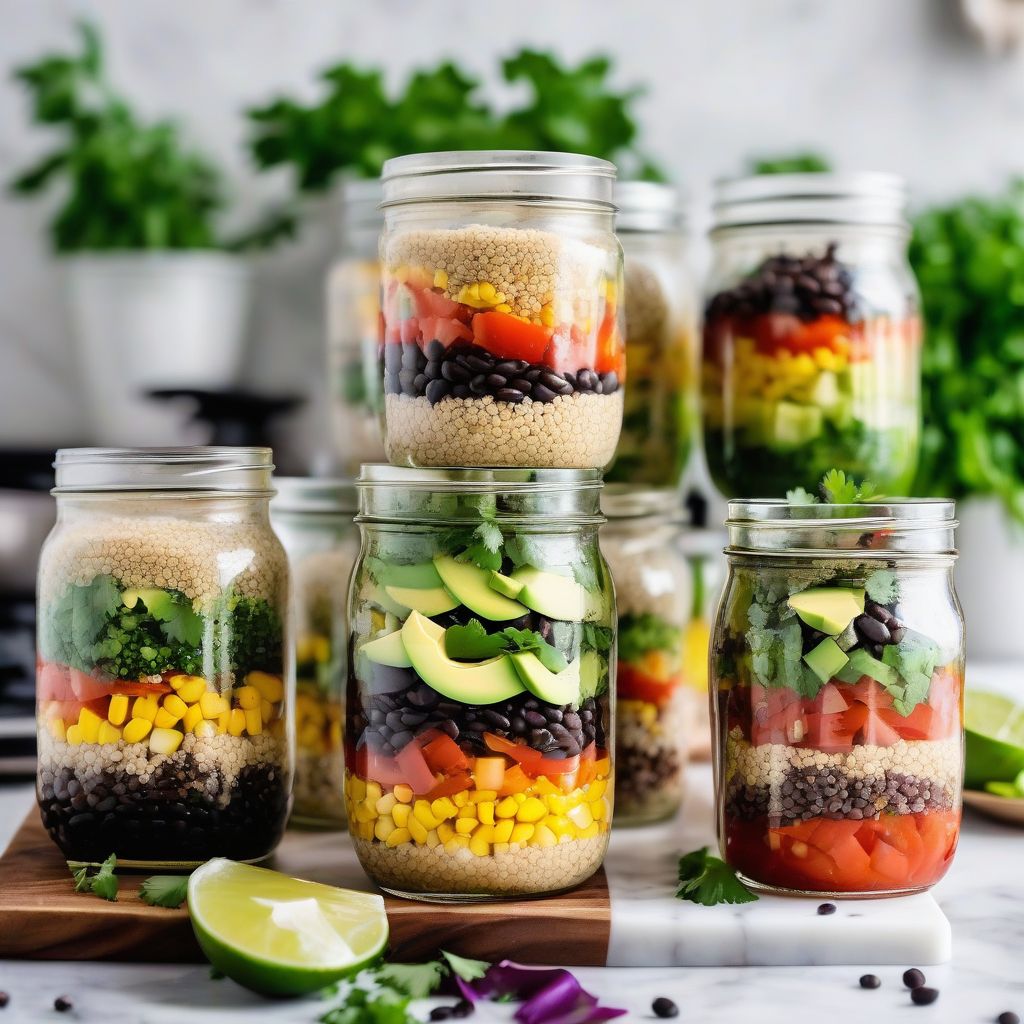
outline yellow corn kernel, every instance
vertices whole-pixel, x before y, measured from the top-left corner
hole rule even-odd
[[[263,731],[263,721],[259,708],[246,710],[243,712],[245,717],[246,729],[251,736],[261,735]]]
[[[397,826],[389,814],[379,818],[374,825],[374,836],[382,842],[386,842],[389,836],[395,831]]]
[[[368,841],[374,839],[374,824],[371,822],[361,822],[356,824],[356,835],[360,838]]]
[[[185,714],[188,708],[187,704],[178,694],[169,694],[164,697],[162,703],[163,709],[174,715],[176,720],[180,720]]]
[[[433,288],[446,289],[448,285],[449,277],[448,273],[442,269],[438,269],[434,271],[433,280]]]
[[[593,823],[594,819],[590,806],[584,802],[568,810],[567,817],[578,829],[586,829]]]
[[[226,710],[230,710],[230,705],[226,699],[220,694],[212,691],[207,691],[200,697],[199,704],[202,711],[203,717],[213,720],[217,718]]]
[[[554,326],[555,320],[555,316],[553,308],[551,304],[546,304],[542,306],[540,319],[543,326],[550,327]]]
[[[542,801],[534,797],[530,797],[520,806],[517,812],[518,821],[534,823],[541,821],[545,817],[547,810]]]
[[[477,804],[477,811],[480,822],[486,825],[494,825],[495,806],[493,802],[488,801]]]
[[[496,804],[495,813],[498,818],[514,818],[519,806],[513,798],[510,796],[504,798]]]
[[[366,786],[366,798],[374,802],[379,799],[383,794],[382,787],[378,782],[372,781],[367,781]]]
[[[418,845],[426,844],[428,831],[415,814],[409,816],[407,828],[412,838]]]
[[[68,730],[66,729],[64,721],[60,718],[55,717],[50,719],[48,724],[51,734],[55,739],[63,741],[66,740]],[[72,728],[76,728],[74,725]]]
[[[564,814],[568,809],[570,805],[568,797],[561,795],[551,795],[545,801],[546,805],[552,814]]]
[[[591,801],[597,800],[605,794],[607,787],[607,779],[601,779],[590,783],[586,791],[587,799]]]
[[[530,841],[530,845],[546,848],[557,845],[558,840],[553,832],[543,824],[539,824],[536,828],[533,836]]]
[[[227,726],[227,730],[230,735],[236,737],[240,737],[243,733],[245,729],[245,713],[240,709],[235,708],[230,710]]]
[[[378,814],[383,815],[389,815],[397,802],[393,793],[387,793],[381,797],[376,801],[375,808]]]
[[[456,806],[461,809],[469,803],[469,795],[468,791],[461,791],[452,798]]]
[[[123,732],[123,737],[126,743],[137,743],[144,739],[149,733],[152,727],[152,721],[142,718],[132,718],[125,726]],[[68,732],[70,741],[70,728]]]
[[[217,716],[217,731],[218,735],[223,735],[227,733],[229,728],[231,717],[231,710],[227,709]]]
[[[561,789],[545,776],[540,776],[536,781],[533,788],[534,792],[541,796],[547,797],[561,795]]]
[[[171,679],[171,684],[176,691],[178,697],[187,704],[193,704],[199,701],[208,688],[206,680],[202,677],[178,676]],[[175,687],[175,679],[180,681]]]
[[[444,849],[447,854],[456,854],[459,850],[469,849],[470,840],[468,836],[460,835],[456,835],[444,843]]]
[[[474,805],[470,804],[467,804],[459,809],[458,816],[461,820],[466,818],[476,820],[476,809]]]
[[[596,838],[600,832],[600,825],[596,822],[592,822],[588,827],[578,830],[577,838],[582,840]]]
[[[199,722],[204,720],[201,707],[197,702],[188,707],[182,720],[184,729],[189,732],[193,732],[196,726]]]
[[[177,751],[183,739],[183,734],[177,729],[154,727],[149,738],[149,748],[152,753],[170,755]]]
[[[470,802],[477,804],[484,802],[493,801],[497,799],[497,792],[493,790],[476,790],[471,792],[470,798]]]
[[[68,744],[75,746],[80,745],[83,741],[80,728],[76,723],[66,728],[65,738]]]
[[[473,818],[466,818],[460,817],[455,824],[455,829],[458,834],[467,835],[471,834],[479,823]]]
[[[252,671],[245,678],[245,684],[256,688],[262,697],[270,702],[275,703],[283,699],[284,693],[284,686],[280,677],[259,671]]]
[[[589,806],[593,819],[599,821],[604,820],[607,816],[607,811],[606,802],[603,798],[591,802]]]
[[[408,804],[412,802],[414,794],[410,786],[403,784],[399,784],[395,786],[393,791],[396,798],[399,802]]]
[[[549,829],[558,837],[567,836],[571,836],[574,831],[573,825],[568,818],[549,814],[542,822],[541,824]]]
[[[355,801],[359,801],[365,798],[366,794],[366,785],[365,781],[354,775],[350,775],[348,781],[348,788],[349,796]]]
[[[441,797],[433,801],[430,806],[433,816],[442,821],[456,816],[458,812],[457,806],[447,797]]]
[[[491,851],[490,843],[474,836],[470,838],[469,847],[470,852],[476,856],[483,857],[489,856]]]
[[[377,818],[374,803],[370,801],[364,800],[359,803],[355,810],[355,817],[358,822],[372,822]]]
[[[162,707],[158,710],[153,722],[154,728],[172,729],[178,723],[179,719]]]
[[[98,732],[97,742],[101,744],[113,744],[118,742],[121,738],[121,730],[109,722],[104,720],[100,724]]]
[[[513,795],[513,799],[518,803],[516,804],[522,805],[526,801],[527,797],[525,793],[520,792]]]
[[[247,710],[259,708],[262,698],[260,692],[253,686],[249,685],[245,685],[234,690],[234,696],[242,710]]]
[[[496,294],[496,290],[493,284],[489,282],[480,283],[478,292],[481,299],[490,302],[494,301]]]
[[[412,837],[408,828],[397,828],[391,832],[385,841],[386,847],[393,848],[401,844],[411,842]]]
[[[529,841],[532,837],[535,831],[535,825],[528,823],[518,823],[514,825],[511,835],[509,838],[509,843],[521,843]]]
[[[159,709],[158,703],[154,697],[146,696],[137,697],[132,708],[132,719],[144,719],[152,724]]]
[[[276,708],[274,704],[264,699],[261,699],[260,704],[260,713],[264,721],[267,722],[271,721],[276,715]]]
[[[427,833],[427,842],[426,844],[428,848],[434,848],[442,844],[437,830],[432,830]]]
[[[446,822],[442,822],[436,830],[436,835],[437,834],[441,843],[445,843],[457,834],[454,828]]]
[[[212,738],[218,734],[218,728],[216,724],[211,721],[201,718],[195,724],[191,730],[196,737],[201,738]]]
[[[129,706],[129,700],[127,696],[123,694],[115,694],[111,698],[108,710],[107,718],[110,723],[115,726],[121,726],[127,718]]]
[[[510,840],[515,827],[515,822],[510,819],[503,819],[494,826],[494,832],[493,841],[496,843],[508,843]]]
[[[104,720],[87,708],[83,707],[80,712],[78,720],[78,725],[84,742],[91,743],[97,742],[98,735],[100,724]]]
[[[473,837],[484,841],[490,844],[494,839],[495,830],[494,826],[480,824],[473,833]]]
[[[407,827],[408,821],[411,814],[411,807],[407,804],[398,803],[392,809],[391,813],[395,822],[398,827]]]

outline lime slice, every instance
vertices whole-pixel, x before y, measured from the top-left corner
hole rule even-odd
[[[988,782],[1012,782],[1024,769],[1024,705],[1017,705],[1009,698],[1000,694],[971,690],[966,693],[965,708],[966,750],[965,786],[971,789],[983,789]]]
[[[195,935],[205,955],[216,968],[247,988],[270,995],[298,995],[311,993],[358,971],[381,955],[388,941],[388,924],[381,896],[296,879],[277,872],[218,858],[204,864],[192,873],[188,887],[188,904]]]

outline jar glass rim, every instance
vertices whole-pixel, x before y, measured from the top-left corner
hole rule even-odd
[[[297,514],[317,514],[354,516],[359,506],[354,480],[345,478],[288,477],[274,476],[276,494],[271,503],[271,508],[274,513]]]
[[[616,230],[620,232],[681,232],[685,223],[683,197],[679,189],[667,183],[632,180],[616,182],[614,192],[614,201],[618,211],[616,219]]]
[[[657,519],[682,525],[686,517],[681,498],[677,491],[661,488],[639,488],[626,484],[610,484],[605,486],[601,498],[601,511],[611,523],[641,519]]]
[[[85,448],[58,449],[54,458],[55,480],[54,495],[138,491],[233,494],[270,497],[273,493],[271,475],[274,468],[272,449],[266,447],[228,446],[195,446],[191,447]]]
[[[750,528],[762,523],[773,527],[784,524],[794,528],[805,526],[817,528],[826,523],[830,526],[839,527],[846,524],[863,526],[867,520],[873,524],[888,521],[905,528],[908,524],[919,523],[926,527],[955,526],[955,501],[943,498],[913,498],[885,499],[853,504],[796,504],[783,499],[730,499],[726,526],[742,525]]]
[[[471,493],[500,491],[524,493],[539,493],[547,491],[577,491],[599,489],[603,486],[603,475],[600,469],[479,468],[438,467],[426,468],[396,466],[385,463],[367,463],[362,465],[360,475],[354,483],[357,489],[387,487],[418,491],[466,492]]]

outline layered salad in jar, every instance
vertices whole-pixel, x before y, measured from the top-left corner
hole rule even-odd
[[[959,831],[962,764],[962,633],[947,591],[932,574],[885,563],[821,561],[812,566],[738,568],[721,611],[712,662],[719,734],[720,836],[726,860],[751,882],[780,890],[844,895],[912,892],[927,888],[941,878],[953,857]]]
[[[374,536],[354,577],[351,622],[353,636],[346,737],[346,797],[350,827],[359,859],[370,877],[387,891],[422,898],[465,899],[553,893],[574,886],[595,872],[604,858],[611,816],[611,659],[615,656],[611,582],[594,546],[592,559],[580,560],[573,538],[505,533],[486,521],[479,527],[430,534],[383,530]]]
[[[78,860],[102,860],[114,852],[122,863],[195,864],[216,855],[251,861],[266,856],[276,847],[287,818],[291,780],[290,746],[284,719],[287,699],[283,620],[288,585],[284,553],[265,524],[221,523],[137,514],[129,516],[96,517],[56,533],[44,550],[40,575],[37,685],[39,730],[38,800],[45,828],[67,857]]]
[[[708,466],[716,485],[727,495],[746,493],[780,495],[780,480],[811,488],[829,467],[840,464],[855,476],[870,476],[885,493],[906,494],[916,468],[920,426],[919,375],[920,323],[911,297],[899,295],[899,303],[908,310],[902,316],[873,310],[860,290],[861,277],[838,257],[835,242],[820,252],[800,256],[782,252],[767,257],[738,284],[712,295],[705,312],[702,384],[705,444]]]
[[[477,224],[460,228],[395,232],[385,237],[383,248],[384,332],[382,367],[385,397],[385,446],[391,463],[416,466],[518,466],[544,468],[604,468],[614,456],[622,419],[625,358],[619,320],[620,268],[618,251],[545,230]]]

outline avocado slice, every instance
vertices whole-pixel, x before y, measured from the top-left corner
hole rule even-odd
[[[862,676],[867,676],[875,680],[884,686],[892,686],[899,682],[898,672],[891,666],[873,657],[867,650],[858,649],[850,652],[848,664],[838,676],[843,682],[854,684],[858,682]]]
[[[439,615],[458,607],[460,603],[444,586],[428,589],[407,588],[388,585],[384,589],[386,594],[397,604],[418,611],[425,616],[432,616]]]
[[[401,630],[403,644],[417,676],[448,699],[471,705],[487,705],[507,700],[523,692],[525,688],[509,657],[504,654],[485,661],[474,663],[457,662],[449,658],[445,652],[445,629],[413,609]]]
[[[829,637],[823,640],[802,658],[823,683],[827,682],[847,664],[848,658],[833,638]]]
[[[608,616],[608,611],[602,593],[591,593],[570,577],[540,570],[532,566],[523,566],[512,574],[511,578],[523,585],[517,599],[532,610],[552,619],[564,621],[604,621]]]
[[[595,697],[607,687],[607,667],[595,650],[588,648],[579,656],[580,676],[579,698],[581,702],[589,697]]]
[[[400,629],[365,643],[360,649],[360,653],[376,664],[401,668],[411,667],[412,663],[404,647]]]
[[[532,694],[545,702],[560,706],[579,703],[580,687],[580,659],[578,658],[560,673],[554,673],[547,669],[532,651],[511,653],[509,656],[521,681]]]
[[[442,586],[442,581],[432,562],[409,565],[390,563],[373,560],[373,573],[382,585],[416,589],[434,589]]]
[[[510,599],[515,600],[519,595],[523,587],[523,583],[492,569],[488,583],[491,588],[500,594]]]
[[[386,593],[384,588],[369,580],[363,591],[363,596],[366,601],[375,605],[386,612],[404,620],[410,611],[409,607],[401,604],[392,598]]]
[[[864,609],[865,594],[863,588],[829,587],[814,587],[792,595],[788,600],[788,604],[806,624],[812,628],[833,636],[841,634],[857,616],[863,613]]]
[[[484,569],[472,563],[461,563],[446,554],[434,558],[434,566],[444,582],[444,586],[464,605],[490,621],[505,621],[519,618],[527,614],[527,609],[524,605],[497,592],[490,587],[491,570]]]

